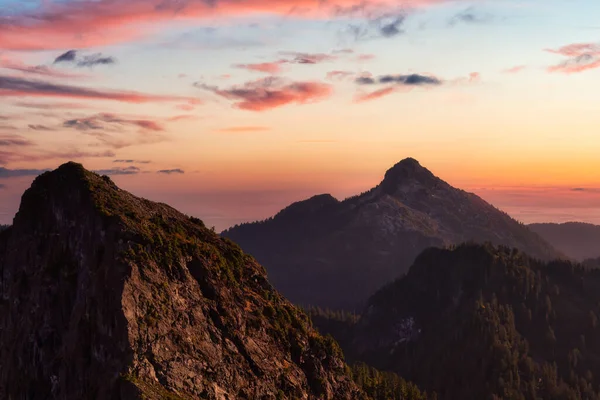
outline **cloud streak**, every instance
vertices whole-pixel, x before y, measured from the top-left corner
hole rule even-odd
[[[258,112],[272,109],[291,104],[302,104],[316,102],[324,99],[330,96],[333,90],[331,85],[319,82],[307,81],[309,82],[292,82],[282,79],[274,77],[269,77],[245,83],[240,86],[235,86],[228,89],[220,89],[220,88],[203,84],[194,84],[199,88],[210,91],[217,95],[234,102],[235,107],[239,109]]]
[[[73,48],[83,48],[127,42],[148,35],[156,30],[158,24],[174,20],[204,20],[210,17],[240,16],[265,13],[308,18],[320,18],[340,15],[340,10],[356,9],[385,10],[397,6],[397,2],[392,0],[381,0],[370,2],[362,2],[358,0],[333,0],[325,2],[310,0],[292,0],[286,1],[264,0],[248,0],[244,1],[230,0],[130,0],[125,4],[120,0],[99,0],[95,1],[43,2],[35,11],[26,11],[19,14],[0,16],[0,47],[9,50],[43,50]],[[402,4],[408,7],[417,7],[446,2],[450,0],[407,0]],[[399,28],[396,22],[387,20],[381,24],[382,32],[393,36]]]
[[[243,64],[234,64],[233,67],[240,69],[245,69],[250,71],[259,72],[270,74],[276,74],[282,72],[284,64],[294,64],[313,65],[337,60],[339,56],[334,54],[318,53],[288,52],[280,52],[280,54],[283,58],[276,61],[259,63]],[[347,52],[337,52],[337,54],[350,54]]]
[[[143,160],[125,159],[116,159],[118,160],[114,160],[113,163],[123,163],[130,164],[134,163],[139,164],[148,164],[152,162],[148,160]]]
[[[79,52],[76,50],[70,50],[60,55],[54,60],[54,64],[62,63],[73,64],[78,67],[93,67],[99,65],[110,65],[116,63],[116,59],[112,57],[102,55],[101,53],[97,53],[80,57],[79,56]]]
[[[396,84],[406,86],[416,86],[437,85],[441,85],[443,82],[439,79],[435,77],[418,74],[410,74],[406,75],[383,75],[376,78],[368,76],[364,76],[356,78],[355,82],[360,85],[390,84]]]
[[[378,99],[400,91],[406,91],[416,87],[439,86],[445,82],[433,76],[417,74],[409,74],[405,75],[401,74],[399,75],[382,75],[377,77],[373,77],[369,75],[364,75],[356,78],[355,83],[360,86],[375,86],[381,85],[385,87],[369,92],[359,92],[355,97],[354,101],[360,103]],[[474,75],[469,76],[473,79]]]
[[[482,24],[491,22],[495,18],[490,14],[483,14],[477,11],[474,7],[471,7],[462,11],[452,17],[448,22],[448,26],[453,26],[457,25],[461,23],[466,24]]]
[[[511,74],[515,74],[519,73],[523,71],[527,68],[525,65],[520,65],[516,66],[503,70],[504,73]]]
[[[183,102],[193,104],[198,104],[202,103],[198,99],[189,97],[147,94],[146,93],[109,90],[101,89],[95,89],[71,85],[55,84],[50,82],[0,75],[0,97],[39,97],[64,98],[94,100],[106,100],[130,103],[171,102]]]
[[[168,175],[177,174],[183,174],[186,172],[181,169],[168,169],[164,170],[160,170],[156,172],[159,174],[164,174]]]
[[[270,74],[276,74],[282,72],[282,65],[286,61],[277,61],[275,62],[270,62],[247,64],[235,64],[233,68],[243,69],[255,72],[260,72]]]
[[[564,56],[569,58],[556,65],[548,67],[547,71],[551,73],[559,73],[570,74],[579,73],[593,69],[600,68],[600,44],[594,43],[577,43],[573,44],[567,45],[557,49],[546,49],[548,52]]]
[[[118,168],[114,168],[98,170],[92,171],[100,175],[133,175],[138,174],[142,171],[137,167],[133,166],[128,166],[130,167]]]
[[[164,127],[159,123],[155,121],[144,119],[128,119],[128,118],[109,113],[101,113],[89,117],[77,119],[68,120],[63,123],[63,127],[72,128],[82,131],[95,130],[118,130],[123,127],[128,126],[137,127],[146,130],[158,132],[164,131]]]
[[[33,142],[20,136],[12,135],[3,135],[5,136],[0,136],[0,147],[4,147],[25,146],[29,146],[33,145]]]
[[[48,78],[56,78],[71,79],[84,78],[88,76],[86,75],[80,74],[60,71],[43,65],[33,66],[27,65],[21,62],[15,61],[4,60],[0,60],[0,68],[2,68],[20,72],[26,74],[40,76]]]
[[[10,178],[30,176],[37,176],[49,170],[47,169],[8,169],[0,166],[0,178]]]

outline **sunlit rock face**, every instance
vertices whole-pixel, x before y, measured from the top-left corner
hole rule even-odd
[[[276,292],[267,281],[264,269],[229,240],[221,238],[206,228],[200,220],[187,217],[168,206],[141,199],[119,189],[107,178],[86,171],[81,165],[70,163],[40,176],[26,193],[12,227],[0,233],[0,258],[2,299],[0,313],[0,398],[5,399],[302,399],[355,399],[363,396],[347,376],[341,352],[333,341],[323,338],[312,329],[306,316]]]

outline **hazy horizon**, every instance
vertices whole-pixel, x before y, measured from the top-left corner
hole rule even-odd
[[[266,218],[291,203],[325,192],[342,199],[376,186],[388,168],[405,157],[413,157],[451,185],[475,193],[522,222],[560,222],[575,220],[600,224],[600,160],[597,155],[600,115],[593,108],[600,100],[600,48],[599,3],[590,1],[497,0],[493,1],[425,0],[392,1],[224,0],[40,1],[0,0],[0,223],[10,223],[23,191],[41,170],[52,169],[71,159],[83,163],[86,168],[111,175],[120,186],[138,195],[168,203],[220,230],[238,222]]]

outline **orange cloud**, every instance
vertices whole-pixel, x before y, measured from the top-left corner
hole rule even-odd
[[[282,79],[274,77],[269,77],[245,83],[246,84],[239,86],[235,86],[229,89],[218,89],[220,88],[201,84],[196,84],[197,87],[207,90],[227,99],[235,101],[235,106],[240,109],[252,111],[263,111],[294,103],[301,104],[318,101],[330,96],[333,90],[331,85],[318,82],[288,82]]]
[[[391,94],[398,90],[394,87],[388,87],[382,89],[376,90],[372,92],[358,94],[355,99],[355,102],[359,103],[374,100]]]
[[[236,68],[245,69],[250,71],[266,73],[270,74],[274,74],[278,73],[282,71],[281,65],[286,61],[277,61],[275,62],[271,62],[248,64],[237,64],[233,66]]]
[[[100,0],[96,1],[43,2],[37,11],[0,18],[0,48],[11,50],[42,50],[76,48],[85,48],[125,42],[150,33],[158,23],[173,20],[189,20],[220,16],[259,14],[273,14],[294,15],[306,17],[319,17],[342,14],[344,10],[350,10],[359,7],[374,9],[384,9],[397,6],[397,2],[393,0],[382,0],[365,3],[361,0],[335,0],[324,2],[313,0],[218,0],[213,2],[192,0],[169,1],[161,0]],[[450,0],[408,0],[402,4],[408,7],[414,7],[445,2]]]
[[[0,97],[44,97],[82,99],[99,100],[108,100],[131,103],[166,102],[185,102],[191,104],[201,104],[200,100],[188,97],[163,95],[155,95],[129,91],[115,91],[100,89],[95,89],[69,85],[55,84],[38,80],[32,80],[8,76],[0,76]]]

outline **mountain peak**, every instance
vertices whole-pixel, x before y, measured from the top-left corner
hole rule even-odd
[[[410,181],[416,181],[424,185],[434,183],[439,179],[424,167],[415,159],[410,157],[400,161],[387,171],[381,185],[384,191],[389,194],[394,193],[399,186]]]
[[[0,234],[0,361],[0,398],[28,398],[34,400],[53,398],[185,399],[250,398],[272,399],[293,393],[293,398],[314,399],[360,399],[363,395],[348,375],[337,344],[313,331],[307,316],[273,289],[266,277],[264,268],[232,242],[205,228],[199,220],[187,216],[166,205],[139,198],[119,188],[106,177],[86,170],[78,163],[68,163],[38,177],[23,196],[21,206],[11,229]]]

